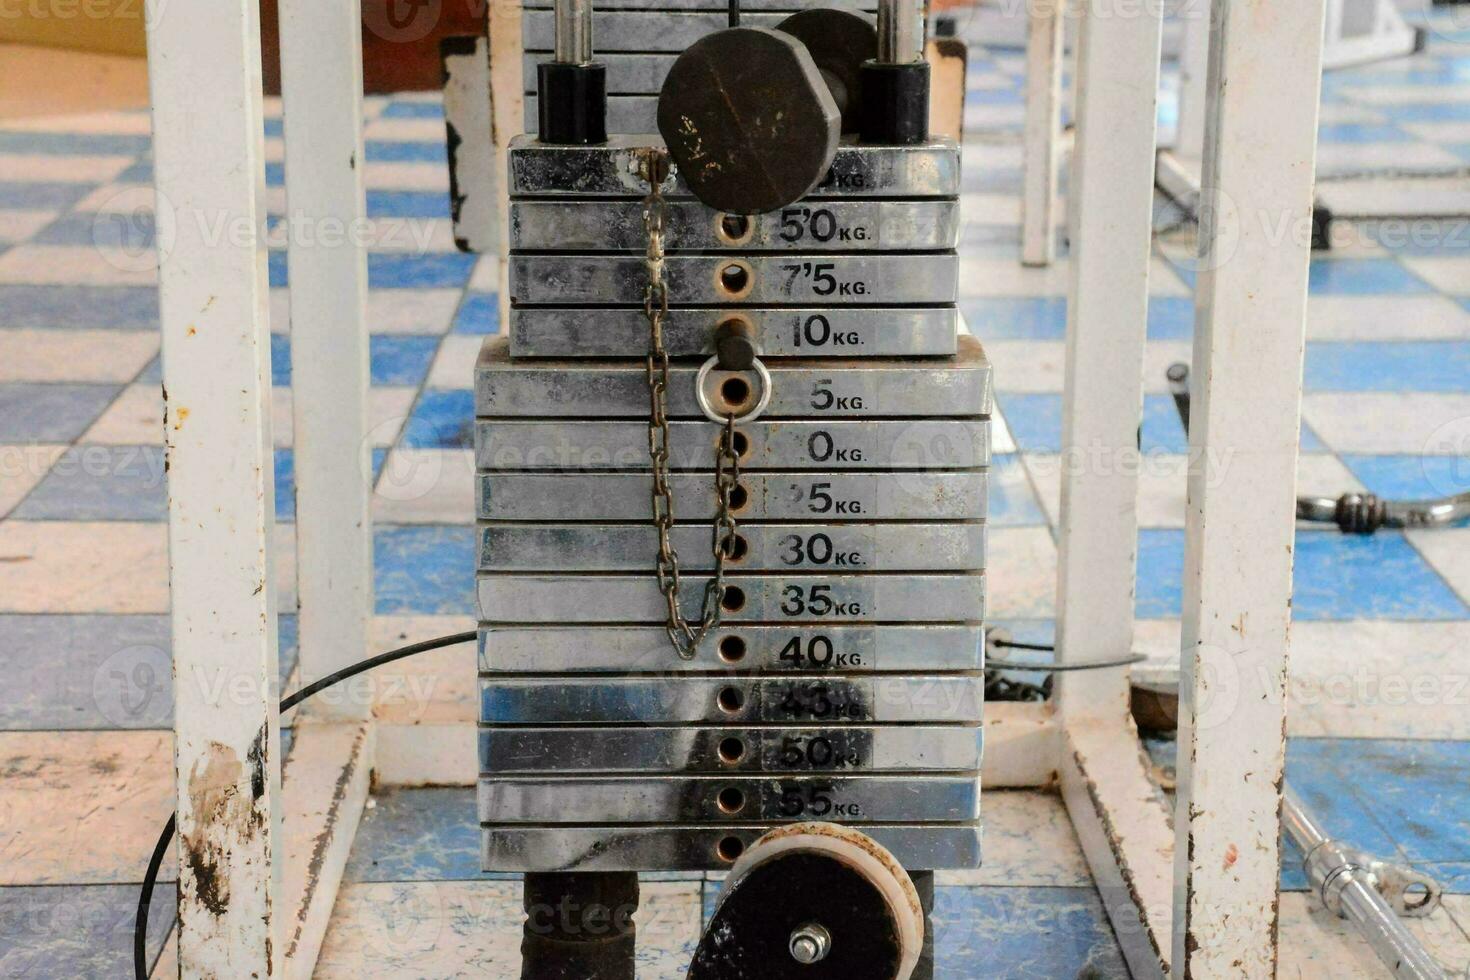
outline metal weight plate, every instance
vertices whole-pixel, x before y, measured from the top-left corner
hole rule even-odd
[[[741,671],[822,675],[833,673],[925,673],[981,670],[983,660],[983,635],[979,624],[939,624],[864,626],[841,625],[727,625],[715,628],[690,661],[670,657],[668,636],[662,626],[482,626],[479,632],[479,669],[483,674],[563,672],[568,673],[699,673]]]
[[[904,253],[825,253],[758,254],[745,256],[673,255],[665,261],[665,277],[672,305],[742,304],[851,305],[892,304],[936,305],[953,303],[957,296],[958,259],[954,252],[920,254]],[[508,259],[508,281],[513,305],[642,305],[649,277],[644,258],[632,255],[558,255],[519,252]]]
[[[779,360],[767,364],[773,383],[766,418],[987,416],[991,410],[990,387],[991,367],[976,339],[964,335],[956,358],[925,362],[877,360]],[[639,361],[512,361],[506,338],[488,338],[475,368],[475,412],[478,416],[594,419],[638,417],[648,411],[647,368]],[[760,397],[760,379],[754,372],[731,372],[715,369],[705,378],[706,400],[719,411],[745,414]],[[703,418],[695,396],[696,364],[677,364],[671,367],[667,412],[674,418]]]
[[[738,574],[727,575],[723,606],[725,622],[978,622],[983,619],[985,583],[983,574],[839,575]],[[494,574],[478,572],[476,583],[480,621],[510,623],[663,623],[667,617],[667,607],[655,575]],[[706,578],[686,573],[680,605],[687,619],[699,621]]]
[[[752,727],[510,728],[482,728],[478,733],[481,772],[498,776],[515,773],[686,773],[979,771],[983,730],[978,727],[932,726]]]
[[[824,357],[861,358],[895,356],[947,356],[955,354],[959,314],[953,306],[944,307],[879,309],[855,307],[768,309],[741,307],[739,315],[752,323],[765,357]],[[642,309],[516,308],[510,311],[511,354],[515,357],[625,357],[647,351],[649,326]],[[713,355],[712,339],[718,324],[732,313],[727,309],[672,309],[665,322],[665,347],[672,358]]]
[[[989,465],[989,421],[985,419],[835,420],[825,421],[763,419],[740,427],[733,442],[742,469],[899,470],[973,469]],[[644,470],[650,467],[646,421],[528,421],[516,419],[475,420],[476,467],[489,470]],[[668,448],[671,470],[713,469],[721,429],[710,421],[671,421]]]
[[[950,822],[973,820],[979,817],[980,787],[978,773],[965,775],[789,775],[779,778],[743,776],[660,775],[612,776],[495,776],[478,782],[479,821],[492,824],[623,823],[784,822],[823,819],[855,824],[904,820]]]
[[[738,520],[979,520],[985,518],[987,503],[987,474],[983,471],[858,473],[742,473],[733,495]],[[531,521],[648,521],[650,514],[648,473],[559,473],[499,472],[477,474],[477,517],[486,520]],[[675,473],[669,480],[679,506],[679,520],[706,521],[716,516],[712,474],[706,473]]]
[[[600,871],[728,871],[740,854],[769,830],[769,825],[659,825],[571,827],[498,826],[482,827],[482,868],[488,871],[513,872]],[[981,831],[978,823],[944,824],[907,824],[864,824],[863,831],[884,847],[906,868],[941,869],[975,869],[981,863]]]
[[[969,675],[907,676],[842,676],[770,678],[745,675],[717,678],[677,675],[655,678],[585,678],[558,675],[534,678],[512,677],[481,678],[481,723],[489,725],[605,725],[732,724],[937,723],[978,725],[982,720],[983,678]],[[665,654],[669,661],[679,660],[671,647]]]
[[[612,135],[607,143],[594,146],[557,146],[539,143],[533,133],[513,138],[509,158],[509,196],[606,197],[643,198],[649,189],[639,175],[640,157],[645,147],[664,145],[655,135]],[[957,143],[941,138],[916,146],[880,146],[843,143],[839,147],[828,172],[809,197],[957,198],[960,190],[960,155]],[[665,183],[666,197],[693,197],[683,177],[675,171]]]
[[[740,524],[727,569],[750,571],[805,571],[886,572],[909,571],[963,572],[984,570],[985,525],[950,523],[834,524]],[[539,524],[482,524],[478,529],[479,570],[489,572],[572,572],[641,571],[649,567],[658,547],[658,531],[653,525]],[[712,531],[707,525],[676,524],[670,537],[684,571],[713,571]]]
[[[673,64],[660,91],[657,120],[670,154],[693,195],[716,209],[741,214],[758,214],[784,207],[810,193],[830,170],[842,128],[840,110],[806,47],[790,35],[762,28],[744,27],[715,32],[689,45]]]
[[[744,252],[817,250],[834,251],[938,251],[957,248],[960,226],[958,202],[951,200],[892,201],[862,200],[796,203],[766,214],[751,216],[724,214],[693,200],[673,200],[666,205],[666,248],[669,252],[711,250]],[[513,252],[547,250],[574,251],[643,251],[646,246],[642,200],[583,201],[570,208],[566,200],[513,200],[510,210],[510,247]]]
[[[876,59],[878,55],[877,32],[872,21],[853,13],[829,8],[803,10],[783,20],[776,26],[777,30],[792,35],[804,44],[825,80],[842,115],[842,133],[857,132],[862,101],[861,66],[865,61]]]

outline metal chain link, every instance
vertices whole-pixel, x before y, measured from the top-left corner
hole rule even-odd
[[[640,169],[650,188],[644,202],[648,280],[644,306],[650,329],[650,343],[646,363],[650,408],[648,441],[652,472],[652,516],[658,533],[657,580],[667,606],[666,632],[681,660],[693,660],[704,638],[720,624],[725,590],[725,563],[736,547],[738,525],[733,515],[732,496],[739,479],[739,460],[735,448],[735,416],[729,413],[720,437],[716,462],[717,517],[712,528],[712,546],[716,573],[706,585],[699,624],[688,622],[679,608],[681,574],[677,552],[672,541],[675,512],[669,470],[670,442],[666,400],[669,381],[669,358],[663,342],[663,325],[670,304],[664,275],[666,207],[661,187],[668,174],[669,160],[665,151],[651,147],[643,152]]]

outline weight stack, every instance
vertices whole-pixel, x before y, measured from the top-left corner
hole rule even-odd
[[[733,498],[740,539],[728,567],[723,620],[689,662],[679,658],[665,633],[666,608],[656,580],[648,432],[645,186],[637,175],[640,150],[660,141],[635,135],[597,146],[551,146],[523,137],[510,148],[509,337],[488,339],[475,371],[481,703],[479,813],[486,871],[721,871],[774,825],[811,819],[852,825],[873,837],[912,870],[978,867],[985,533],[992,372],[978,342],[956,330],[959,149],[951,142],[898,147],[843,145],[828,178],[806,199],[782,211],[747,217],[719,214],[693,198],[674,173],[666,183],[670,449],[684,614],[695,622],[713,564],[714,462],[721,429],[701,412],[694,387],[719,325],[734,316],[748,322],[771,378],[771,399],[758,421],[739,425],[740,481]],[[758,374],[710,369],[705,399],[721,413],[745,414],[763,386]]]

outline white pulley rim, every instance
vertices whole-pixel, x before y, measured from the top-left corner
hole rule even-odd
[[[918,892],[906,871],[891,853],[871,838],[852,828],[835,824],[815,822],[796,824],[772,830],[752,844],[734,864],[724,885],[722,896],[729,896],[742,878],[774,857],[792,852],[812,852],[832,855],[855,869],[878,889],[898,924],[900,951],[899,969],[893,980],[909,980],[918,962],[924,944],[924,916]]]
[[[754,358],[752,370],[757,374],[761,389],[760,397],[755,407],[745,414],[735,418],[735,424],[743,424],[756,421],[768,407],[772,393],[772,379],[767,368],[759,358]],[[709,402],[705,389],[705,384],[710,374],[718,365],[718,357],[714,356],[708,359],[699,369],[695,383],[697,403],[702,412],[710,421],[723,426],[727,421],[727,416],[719,414]]]

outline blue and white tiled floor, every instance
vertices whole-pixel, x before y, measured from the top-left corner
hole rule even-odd
[[[0,976],[116,976],[127,972],[135,888],[172,795],[161,400],[151,235],[147,114],[128,112],[0,124],[0,676]],[[1334,830],[1363,847],[1425,866],[1455,891],[1439,916],[1415,926],[1455,965],[1470,961],[1470,528],[1353,538],[1303,527],[1298,546],[1289,774]],[[381,222],[371,258],[372,411],[380,477],[376,496],[377,644],[466,628],[471,610],[470,369],[483,334],[497,332],[495,266],[452,251],[441,108],[432,96],[368,100],[368,209]],[[1444,222],[1416,229],[1370,225],[1313,264],[1300,489],[1332,495],[1354,487],[1403,498],[1470,489],[1470,222]],[[1052,628],[1066,267],[1024,271],[1017,263],[1022,57],[978,48],[971,64],[962,305],[995,364],[1000,406],[991,552],[993,618],[1026,637],[1049,637]],[[431,789],[384,792],[365,817],[321,962],[321,975],[403,974],[511,976],[518,908],[514,883],[479,875],[471,791]],[[938,947],[943,978],[1125,976],[1115,944],[1059,800],[1042,792],[988,795],[986,869],[940,882]],[[1439,169],[1470,163],[1470,34],[1444,32],[1419,56],[1331,74],[1326,81],[1321,163],[1328,174],[1385,165]],[[1177,648],[1184,509],[1184,435],[1165,392],[1164,366],[1188,358],[1191,330],[1189,274],[1174,236],[1164,236],[1153,273],[1138,586],[1139,644],[1164,663]],[[1373,976],[1372,959],[1303,893],[1300,875],[1285,873],[1283,975]],[[284,252],[271,261],[281,608],[294,609],[289,347]],[[642,976],[679,976],[710,884],[667,879],[647,885]],[[270,211],[284,214],[280,105],[269,106]],[[444,657],[445,692],[465,688],[472,660]],[[164,948],[172,888],[157,896],[152,949]],[[294,616],[281,617],[284,678],[294,670]]]

